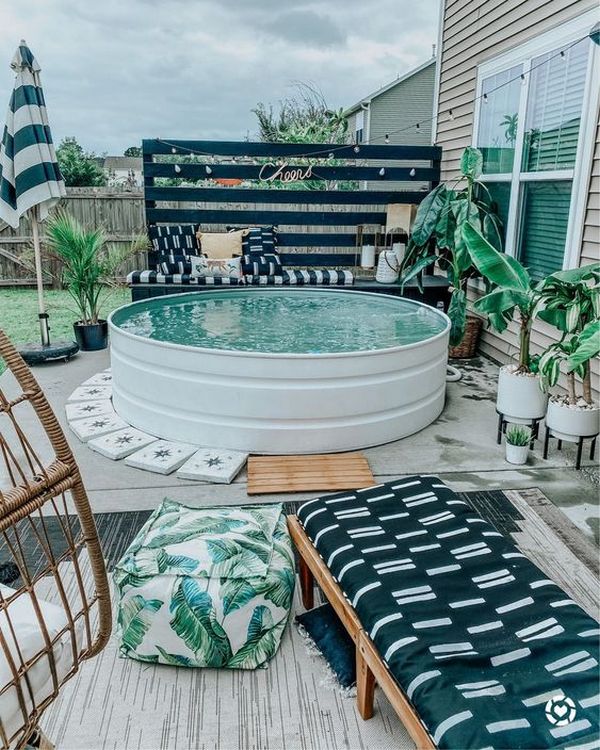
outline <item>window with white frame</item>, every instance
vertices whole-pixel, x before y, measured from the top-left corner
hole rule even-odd
[[[478,103],[475,122],[474,143],[483,153],[483,178],[504,225],[506,252],[517,257],[528,267],[533,278],[538,279],[567,265],[565,251],[572,221],[576,171],[580,165],[583,126],[588,115],[591,81],[591,41],[585,36],[589,25],[582,19],[580,23],[572,22],[561,30],[555,30],[480,67],[478,79]]]

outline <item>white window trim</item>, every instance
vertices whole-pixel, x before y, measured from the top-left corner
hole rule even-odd
[[[512,182],[508,224],[506,230],[505,251],[512,256],[516,254],[521,193],[520,186],[522,182],[538,180],[573,180],[563,265],[564,269],[575,267],[579,265],[587,197],[596,137],[597,115],[600,102],[600,87],[593,84],[600,76],[600,56],[597,45],[590,41],[590,49],[586,82],[582,106],[581,125],[574,169],[526,173],[515,170],[510,174],[497,175],[487,174],[482,176],[482,181],[497,182]],[[524,65],[525,79],[522,86],[519,112],[525,111],[523,105],[527,99],[530,77],[528,73],[531,59],[569,44],[586,35],[597,21],[597,9],[591,9],[585,13],[478,66],[472,140],[473,145],[477,145],[481,107],[486,105],[481,97],[484,79],[520,64]],[[515,147],[515,161],[520,164],[525,126],[524,118],[520,116]]]

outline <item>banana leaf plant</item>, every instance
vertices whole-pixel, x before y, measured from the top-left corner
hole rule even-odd
[[[579,268],[552,274],[545,280],[542,296],[544,309],[540,311],[539,316],[559,329],[562,333],[560,340],[550,345],[540,358],[540,371],[542,388],[547,389],[556,385],[560,376],[561,363],[566,366],[567,378],[567,404],[576,405],[581,397],[589,405],[593,404],[591,384],[590,361],[600,353],[600,263],[594,263]],[[581,393],[578,393],[577,377],[581,384]]]
[[[471,226],[482,232],[495,247],[501,248],[501,221],[492,209],[492,201],[488,190],[480,180],[483,161],[481,152],[473,147],[469,147],[463,152],[460,163],[460,177],[452,186],[442,183],[432,190],[420,204],[414,221],[400,273],[400,282],[403,286],[414,277],[420,287],[422,271],[437,262],[442,270],[446,271],[451,285],[451,299],[448,312],[451,322],[450,345],[455,346],[461,342],[465,331],[467,307],[466,287],[469,278],[477,275],[464,240],[463,233],[464,226]]]
[[[476,301],[473,306],[476,311],[487,316],[488,321],[492,328],[501,333],[507,328],[512,319],[516,316],[519,326],[519,360],[517,372],[528,373],[537,371],[537,359],[531,356],[530,347],[531,333],[533,322],[543,303],[544,280],[533,283],[527,270],[517,259],[498,251],[476,228],[469,225],[463,228],[463,235],[472,263],[491,286],[491,291]]]

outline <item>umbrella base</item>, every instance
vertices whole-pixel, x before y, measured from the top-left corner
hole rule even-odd
[[[79,351],[78,345],[72,341],[56,341],[46,346],[39,344],[26,344],[19,349],[19,353],[28,365],[34,365],[52,361],[63,360],[67,361]]]

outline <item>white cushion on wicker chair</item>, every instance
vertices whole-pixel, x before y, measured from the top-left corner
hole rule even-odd
[[[46,653],[47,645],[30,594],[24,593],[17,596],[0,614],[0,630],[16,669],[37,655],[43,653],[20,680],[27,712],[51,695],[54,689],[50,656]],[[11,685],[5,692],[1,691],[13,682],[13,673],[2,644],[0,644],[0,719],[5,733],[9,738],[23,726],[24,720],[16,687]],[[64,608],[37,598],[38,604],[51,642],[69,625]],[[73,668],[73,652],[70,630],[65,630],[52,647],[58,682]],[[5,601],[16,592],[9,587],[0,584],[0,592]],[[80,618],[75,626],[78,651],[81,646],[81,628],[83,624]]]

